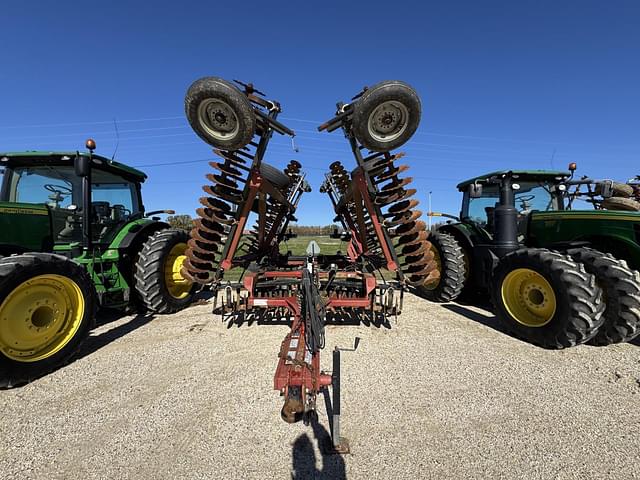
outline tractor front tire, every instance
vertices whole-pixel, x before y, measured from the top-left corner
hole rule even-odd
[[[152,234],[143,245],[138,257],[135,268],[135,288],[144,307],[149,311],[162,314],[175,312],[185,308],[191,303],[196,286],[180,273],[185,257],[189,236],[186,231],[175,229],[165,229]]]
[[[585,267],[586,271],[596,276],[596,281],[603,291],[606,305],[603,324],[590,342],[595,345],[605,345],[630,341],[640,334],[640,273],[629,268],[625,260],[619,260],[611,255],[589,248],[578,248],[566,252],[577,262],[582,263]]]
[[[96,304],[94,286],[85,269],[66,257],[47,253],[26,253],[0,258],[0,388],[9,388],[27,383],[46,374],[67,363],[78,351],[94,325]]]
[[[583,265],[573,260],[570,256],[544,249],[528,249],[524,248],[506,255],[500,261],[495,271],[492,295],[497,317],[508,332],[521,339],[545,348],[558,349],[574,346],[586,342],[595,336],[604,321],[604,306],[602,289],[597,285],[595,276],[587,272]]]
[[[421,286],[417,287],[417,292],[429,300],[436,302],[450,302],[456,300],[461,293],[464,287],[466,275],[466,269],[463,250],[454,237],[446,233],[438,232],[430,233],[429,239],[440,274],[439,278],[430,282],[428,281]]]

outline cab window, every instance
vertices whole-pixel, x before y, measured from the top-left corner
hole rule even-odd
[[[27,203],[44,204],[53,209],[67,208],[74,203],[74,198],[78,193],[75,176],[72,167],[26,167],[14,169],[13,186],[10,192],[9,201]]]
[[[521,188],[515,191],[515,207],[521,217],[533,211],[542,211],[557,210],[562,208],[556,196],[552,194],[547,185],[531,182],[519,182]],[[493,212],[496,206],[499,202],[499,187],[496,185],[484,185],[482,195],[477,198],[469,198],[466,216],[469,220],[483,227],[487,227],[492,228],[493,218]]]
[[[92,203],[95,210],[109,212],[108,215],[127,218],[139,211],[137,191],[135,183],[130,182],[117,175],[95,169],[92,174]]]
[[[466,217],[471,221],[481,226],[487,226],[488,218],[488,212],[495,208],[496,204],[499,200],[498,187],[493,185],[489,186],[484,186],[481,197],[475,198],[470,198],[468,210]]]

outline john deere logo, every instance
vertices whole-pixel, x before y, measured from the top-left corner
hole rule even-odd
[[[46,215],[48,214],[46,210],[34,209],[24,208],[4,207],[0,207],[0,213],[12,214],[33,215]]]

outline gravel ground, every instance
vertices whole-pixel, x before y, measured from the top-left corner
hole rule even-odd
[[[409,295],[398,324],[329,326],[323,364],[329,370],[333,345],[350,346],[357,335],[363,339],[357,352],[343,354],[343,434],[350,440],[352,455],[326,456],[318,449],[318,439],[326,439],[328,423],[322,400],[317,426],[287,425],[280,418],[281,399],[271,386],[280,343],[288,329],[284,324],[224,323],[203,304],[177,314],[152,318],[128,317],[111,321],[96,329],[80,357],[71,364],[23,388],[0,392],[0,479],[177,478],[438,478],[577,478],[640,478],[640,342],[603,348],[583,346],[562,351],[545,351],[500,333],[492,315],[480,309],[455,305],[435,305]]]

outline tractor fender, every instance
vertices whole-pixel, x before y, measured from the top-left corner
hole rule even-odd
[[[625,260],[632,269],[640,270],[640,245],[625,237],[615,235],[595,236],[586,236],[577,238],[572,244],[583,243],[579,246],[589,246],[604,253],[608,253],[621,260]]]
[[[490,247],[491,241],[487,233],[476,226],[468,223],[461,222],[459,223],[451,223],[438,227],[438,231],[452,235],[461,247],[465,256],[466,276],[466,284],[465,288],[485,290],[489,284],[493,270],[497,264],[498,259]]]
[[[438,231],[452,235],[464,250],[462,251],[468,252],[472,251],[475,244],[474,238],[477,236],[470,227],[461,223],[454,223],[450,224],[446,224],[438,227]]]
[[[120,253],[129,252],[133,247],[136,251],[147,238],[157,231],[171,228],[169,224],[165,222],[143,219],[127,224],[123,229],[116,237],[110,246],[110,248],[118,249]]]
[[[134,285],[134,268],[137,257],[145,242],[150,236],[158,231],[170,228],[168,223],[144,218],[136,220],[126,224],[116,236],[110,245],[108,250],[112,252],[118,252],[118,268],[128,285]]]

